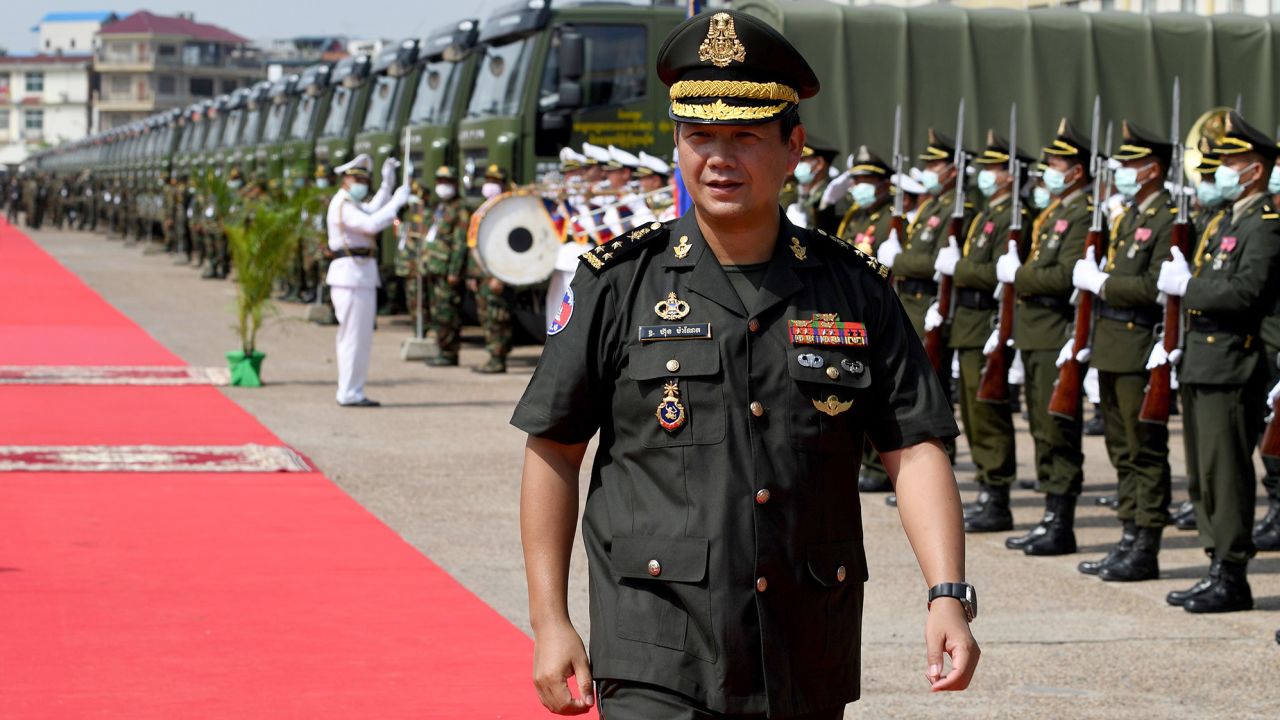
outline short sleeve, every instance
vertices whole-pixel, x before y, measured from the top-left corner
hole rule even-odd
[[[613,318],[615,314],[614,299],[606,281],[580,266],[570,287],[561,299],[538,365],[511,419],[511,424],[531,435],[567,444],[586,442],[594,435],[609,412],[614,381],[612,368],[618,367],[611,359]]]
[[[867,435],[878,451],[885,452],[901,449],[932,439],[946,440],[956,437],[959,433],[951,406],[904,309],[887,283],[875,283],[879,295],[874,302],[879,311],[875,321],[875,329],[868,334],[873,387],[875,391],[875,408],[866,424]]]

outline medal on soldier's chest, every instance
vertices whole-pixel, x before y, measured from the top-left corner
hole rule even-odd
[[[662,319],[672,321],[682,319],[688,315],[690,311],[690,307],[688,303],[679,299],[674,291],[669,293],[668,297],[664,300],[656,304],[654,309],[656,314]]]
[[[685,409],[679,399],[678,381],[673,380],[664,385],[664,395],[656,411],[656,416],[662,428],[668,432],[674,432],[684,425],[686,421]]]

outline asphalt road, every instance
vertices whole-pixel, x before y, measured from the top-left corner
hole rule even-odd
[[[984,653],[973,688],[964,694],[929,695],[922,635],[926,589],[897,517],[877,496],[865,496],[863,510],[870,574],[864,619],[863,696],[846,717],[1026,718],[1031,717],[1275,717],[1280,649],[1272,637],[1280,625],[1280,553],[1263,554],[1252,563],[1250,576],[1258,611],[1200,618],[1164,604],[1165,593],[1194,583],[1208,565],[1192,533],[1168,531],[1159,581],[1123,585],[1081,576],[1075,568],[1079,560],[1101,556],[1119,536],[1112,511],[1092,505],[1093,498],[1113,489],[1115,479],[1100,438],[1086,438],[1086,486],[1077,530],[1081,554],[1055,558],[1030,558],[1003,548],[1004,533],[968,537],[968,577],[979,590],[981,614],[973,627]],[[518,489],[524,437],[507,422],[538,358],[540,347],[517,348],[507,375],[483,376],[466,370],[484,361],[477,328],[467,328],[461,368],[437,369],[399,360],[399,343],[413,331],[405,318],[381,319],[375,338],[369,395],[385,403],[377,410],[341,409],[335,403],[334,329],[307,324],[300,305],[281,304],[258,341],[266,357],[263,389],[226,388],[226,394],[313,461],[353,498],[517,626],[529,633],[526,595],[518,531]],[[227,281],[202,281],[194,270],[97,234],[43,231],[31,233],[36,241],[162,343],[194,365],[222,366],[225,352],[237,348],[231,309],[235,287]],[[582,632],[588,631],[585,557],[578,542],[570,591],[571,613]],[[1015,518],[1020,529],[1034,524],[1042,511],[1040,495],[1015,489]],[[1172,430],[1175,501],[1186,498],[1180,427],[1175,417]],[[962,440],[957,475],[966,501],[973,496],[972,469]],[[1031,476],[1031,441],[1022,422],[1018,449],[1020,476]]]

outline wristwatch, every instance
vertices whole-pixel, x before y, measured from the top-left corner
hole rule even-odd
[[[928,599],[930,606],[935,599],[942,597],[950,597],[958,600],[963,608],[967,621],[971,622],[976,618],[978,610],[975,588],[967,583],[960,582],[958,583],[941,583],[930,588],[928,595]]]

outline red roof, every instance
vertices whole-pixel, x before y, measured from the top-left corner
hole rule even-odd
[[[249,40],[215,25],[200,23],[180,17],[156,15],[148,11],[138,11],[120,20],[105,25],[99,30],[99,34],[149,34],[180,35],[210,42],[230,44],[248,44]]]

